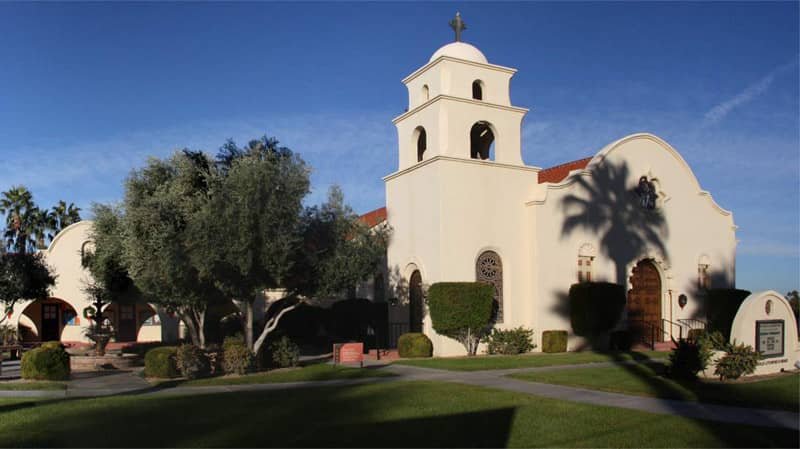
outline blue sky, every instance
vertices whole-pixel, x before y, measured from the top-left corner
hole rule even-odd
[[[669,141],[691,165],[700,182],[722,207],[733,211],[738,230],[737,284],[744,289],[800,289],[800,141],[798,76],[798,3],[338,3],[0,4],[0,190],[22,183],[30,188],[41,206],[65,199],[86,208],[92,203],[121,200],[123,180],[132,168],[141,166],[149,155],[164,156],[183,146],[213,152],[230,136],[241,143],[264,134],[277,137],[313,166],[311,203],[320,201],[331,184],[341,185],[349,202],[360,213],[384,205],[383,176],[397,169],[396,136],[391,120],[407,107],[407,94],[400,80],[424,63],[437,48],[453,39],[447,22],[459,9],[468,26],[463,38],[483,50],[490,62],[520,69],[512,82],[512,103],[531,109],[523,124],[523,157],[527,164],[544,167],[593,154],[610,141],[635,132],[650,131]]]

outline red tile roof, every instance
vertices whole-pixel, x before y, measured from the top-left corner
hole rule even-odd
[[[566,178],[570,171],[580,169],[584,169],[592,158],[590,157],[565,163],[545,169],[541,170],[538,175],[538,183],[543,183],[548,182],[553,183],[557,183]]]
[[[361,221],[371,228],[379,224],[387,219],[387,212],[386,207],[382,207],[359,216],[359,220]]]

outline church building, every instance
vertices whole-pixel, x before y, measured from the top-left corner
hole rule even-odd
[[[703,289],[734,287],[736,236],[732,213],[717,205],[708,191],[703,190],[688,164],[669,143],[650,133],[626,135],[582,159],[545,169],[524,163],[521,153],[521,128],[528,109],[512,104],[509,88],[516,69],[490,63],[480,49],[459,40],[463,24],[459,16],[452,22],[457,40],[436,50],[426,63],[402,80],[408,91],[408,111],[392,120],[398,130],[398,169],[385,177],[386,206],[364,216],[373,225],[385,220],[393,230],[388,252],[386,285],[393,289],[398,303],[389,309],[392,332],[420,331],[432,338],[435,356],[465,355],[463,345],[434,331],[425,304],[426,287],[440,281],[482,281],[495,286],[495,319],[497,328],[527,327],[534,330],[534,341],[541,349],[541,334],[548,329],[569,331],[569,350],[581,349],[587,343],[572,333],[568,311],[568,291],[572,284],[585,281],[605,281],[623,285],[629,293],[619,328],[649,333],[657,343],[688,332],[700,316]]]

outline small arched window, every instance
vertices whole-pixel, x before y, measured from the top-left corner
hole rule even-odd
[[[478,80],[475,80],[472,84],[472,98],[478,100],[483,100],[483,85],[482,81]]]
[[[478,121],[472,127],[470,133],[470,158],[477,159],[486,160],[491,158],[494,145],[495,136],[489,123],[484,121]]]
[[[577,278],[578,282],[593,282],[593,263],[596,256],[596,251],[593,245],[586,243],[579,248],[577,266]]]
[[[420,162],[424,159],[424,153],[427,147],[427,138],[425,129],[422,127],[417,127],[415,130],[416,143],[417,147],[417,161]]]
[[[422,104],[423,103],[429,100],[429,89],[428,85],[423,85],[421,95]]]

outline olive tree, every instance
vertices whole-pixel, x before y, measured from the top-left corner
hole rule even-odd
[[[132,172],[126,182],[124,203],[125,213],[123,230],[125,262],[138,288],[142,290],[149,302],[156,303],[177,314],[186,327],[193,344],[205,347],[206,313],[210,304],[224,300],[212,277],[203,276],[194,262],[193,252],[216,256],[198,245],[201,241],[193,232],[202,228],[194,225],[201,217],[210,200],[210,186],[214,173],[214,162],[203,153],[185,150],[174,153],[169,159],[150,158],[144,168]]]

